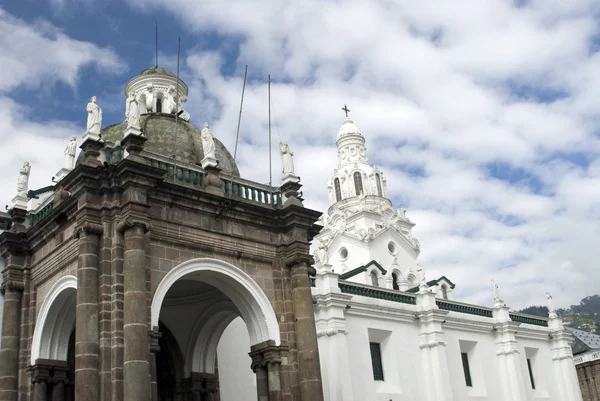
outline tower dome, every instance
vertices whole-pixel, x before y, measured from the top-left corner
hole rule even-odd
[[[353,121],[350,117],[346,117],[336,136],[336,140],[339,140],[345,137],[352,135],[357,135],[362,137],[362,133],[359,128]]]

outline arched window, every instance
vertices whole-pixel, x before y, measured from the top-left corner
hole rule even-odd
[[[382,190],[381,179],[379,174],[378,173],[375,175],[376,179],[376,183],[378,196],[383,196]]]
[[[392,273],[392,285],[394,290],[399,290],[398,279],[398,275],[396,273]]]
[[[361,174],[360,172],[355,172],[354,175],[354,181],[356,194],[357,196],[364,192],[363,189],[362,179]]]
[[[444,284],[443,286],[442,284],[441,289],[443,299],[448,299],[447,288]]]
[[[335,190],[336,202],[338,202],[342,199],[341,195],[340,182],[339,178],[335,178],[334,183]]]
[[[162,111],[162,100],[161,98],[157,98],[156,103],[156,111],[157,113],[161,113]]]
[[[370,273],[370,275],[373,287],[374,286],[379,286],[378,279],[376,272],[375,273],[374,271]]]

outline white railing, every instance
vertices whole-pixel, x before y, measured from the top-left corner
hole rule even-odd
[[[600,350],[593,352],[584,354],[574,357],[574,364],[576,365],[581,364],[587,362],[589,362],[600,359]]]

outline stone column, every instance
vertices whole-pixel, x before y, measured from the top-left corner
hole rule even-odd
[[[496,353],[498,357],[500,375],[502,380],[504,397],[513,401],[523,401],[527,400],[527,395],[525,391],[525,375],[523,371],[515,334],[519,325],[511,320],[509,313],[509,309],[500,298],[495,300],[495,305],[493,311],[496,345]]]
[[[4,271],[4,280],[2,288],[4,295],[2,338],[0,352],[0,401],[17,401],[18,397],[18,385],[19,363],[18,357],[19,351],[21,304],[22,292],[24,288],[21,269],[21,277],[19,277],[19,267],[7,263],[8,267]]]
[[[420,349],[421,357],[424,368],[423,376],[425,380],[426,401],[453,401],[452,389],[448,369],[447,357],[445,348],[446,344],[444,338],[442,324],[448,312],[440,310],[436,305],[435,294],[429,291],[429,286],[423,285],[417,295],[417,305],[420,310],[418,315],[420,334]]]
[[[50,373],[52,366],[45,363],[44,364],[45,360],[38,360],[35,365],[28,368],[30,372],[31,376],[31,380],[34,388],[33,393],[32,401],[47,401],[48,382],[50,381]]]
[[[52,401],[66,401],[65,383],[66,384],[68,380],[67,375],[68,368],[65,362],[64,366],[54,366],[52,381],[53,382],[52,397]]]
[[[285,346],[276,346],[272,340],[267,342],[252,346],[252,350],[249,354],[252,359],[252,363],[251,367],[257,376],[257,391],[258,401],[282,401],[281,370],[282,363],[287,361],[289,348]]]
[[[161,334],[158,330],[158,327],[155,327],[154,330],[148,331],[150,346],[150,360],[151,392],[151,401],[158,401],[157,373],[157,362],[156,360],[157,354],[160,350],[159,341]]]
[[[323,401],[323,397],[320,364],[312,297],[309,276],[309,264],[313,259],[308,255],[300,255],[287,261],[287,265],[291,267],[292,285],[292,299],[294,306],[297,355],[299,368],[299,379],[302,401]]]
[[[124,390],[123,394],[126,401],[147,401],[151,398],[150,385],[150,374],[148,358],[148,299],[146,285],[146,244],[145,235],[149,228],[148,224],[140,220],[128,219],[119,224],[118,230],[124,232],[124,263],[123,267],[124,283],[124,362],[123,366]]]
[[[77,274],[78,284],[76,306],[75,353],[75,401],[90,401],[99,399],[99,327],[98,316],[99,308],[98,304],[99,300],[99,240],[103,230],[101,225],[87,222],[76,228],[74,237],[79,238],[79,244]]]
[[[253,370],[255,370],[257,382],[257,401],[269,401],[269,391],[267,369],[263,366],[258,366]]]

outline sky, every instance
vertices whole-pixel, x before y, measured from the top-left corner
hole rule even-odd
[[[556,307],[567,307],[600,289],[600,160],[600,2],[593,0],[454,0],[302,0],[229,0],[225,8],[222,1],[169,0],[23,0],[0,3],[0,202],[7,205],[15,194],[18,171],[25,160],[32,164],[30,188],[46,187],[63,163],[63,150],[72,134],[81,139],[85,128],[87,102],[94,94],[103,110],[103,126],[123,121],[125,108],[124,83],[155,62],[155,23],[159,24],[159,65],[176,71],[177,38],[181,37],[181,76],[191,89],[185,107],[197,127],[208,121],[216,137],[233,149],[245,65],[248,72],[237,161],[242,176],[261,183],[269,182],[267,75],[271,75],[273,123],[273,183],[280,183],[280,163],[275,143],[286,140],[294,153],[296,170],[302,179],[306,207],[327,211],[327,181],[336,165],[335,135],[344,118],[343,105],[366,137],[369,161],[383,169],[394,206],[404,205],[422,249],[419,258],[429,279],[445,275],[456,284],[456,299],[489,306],[494,301],[489,279],[495,278],[506,304],[515,309],[545,304],[545,292],[552,293]]]

